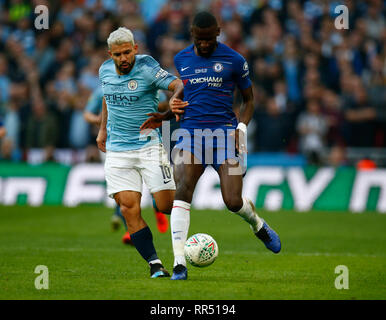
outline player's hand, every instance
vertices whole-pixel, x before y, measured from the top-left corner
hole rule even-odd
[[[246,143],[246,138],[247,138],[243,132],[239,129],[236,129],[234,133],[235,137],[235,147],[239,154],[246,154],[248,153]]]
[[[172,97],[169,102],[169,104],[171,111],[175,114],[176,118],[176,122],[180,120],[180,115],[181,115],[186,111],[182,110],[189,104],[187,101],[182,101],[181,99]]]
[[[150,130],[158,128],[162,125],[162,121],[165,120],[165,116],[164,113],[154,112],[156,113],[149,113],[146,115],[150,117],[149,118],[143,122],[143,123],[140,127],[140,131],[150,129]]]
[[[98,150],[99,148],[102,152],[106,152],[106,148],[107,132],[106,130],[99,130],[98,135],[96,139]]]

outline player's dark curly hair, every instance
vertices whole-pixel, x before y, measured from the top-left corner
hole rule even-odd
[[[192,24],[192,26],[195,26],[199,28],[208,28],[213,26],[217,26],[217,21],[213,14],[210,14],[212,13],[206,11],[202,11],[202,12],[197,13],[194,18]]]

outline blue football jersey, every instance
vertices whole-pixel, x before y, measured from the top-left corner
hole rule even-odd
[[[251,86],[248,64],[244,58],[238,53],[224,44],[218,42],[218,46],[211,56],[207,58],[196,55],[194,51],[194,46],[191,45],[178,53],[174,59],[175,66],[184,84],[184,100],[189,102],[184,114],[181,118],[181,128],[213,128],[222,126],[237,125],[237,120],[232,108],[234,98],[233,94],[236,86],[242,90]]]
[[[139,129],[142,123],[148,119],[147,113],[153,112],[157,112],[159,100],[158,89],[167,90],[169,85],[176,77],[161,68],[158,62],[148,55],[136,55],[136,61],[130,73],[126,75],[118,75],[115,68],[115,65],[112,59],[105,61],[99,69],[99,77],[101,82],[103,94],[106,101],[108,112],[106,150],[113,151],[122,151],[138,149],[151,144],[160,143],[160,133],[158,129],[153,131],[146,137],[141,135]]]

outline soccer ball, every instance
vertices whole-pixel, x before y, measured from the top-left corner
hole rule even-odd
[[[211,265],[215,260],[218,255],[218,247],[216,242],[210,235],[202,233],[198,233],[191,236],[186,242],[184,248],[185,257],[188,262],[192,265],[196,267],[205,267]]]

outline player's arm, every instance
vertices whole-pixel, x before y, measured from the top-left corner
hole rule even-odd
[[[98,126],[100,126],[101,118],[101,113],[103,97],[103,92],[101,88],[102,87],[99,87],[93,91],[88,100],[84,110],[83,113],[83,117],[85,121],[91,124]]]
[[[188,105],[188,101],[183,101],[184,93],[183,95],[184,87],[183,83],[180,79],[176,79],[170,83],[168,90],[173,91],[173,95],[169,101],[170,110],[168,111],[171,118],[170,112],[174,115],[175,115],[177,121],[181,120],[180,119],[180,115],[184,113],[184,108]]]
[[[240,90],[242,97],[243,103],[240,109],[240,116],[239,123],[243,123],[247,126],[249,123],[253,115],[254,111],[254,102],[252,86],[249,87],[245,89],[241,90]]]
[[[240,110],[239,123],[236,130],[235,143],[236,141],[236,148],[239,153],[247,153],[246,144],[245,142],[247,138],[247,127],[253,115],[254,111],[254,103],[252,86],[248,87],[248,88],[240,90],[242,97],[243,102]]]
[[[107,115],[108,117],[107,111],[107,107],[106,103],[105,98],[103,98],[102,107],[101,118],[99,131],[96,140],[98,148],[103,152],[106,152],[107,128],[106,130],[107,120]]]
[[[182,81],[179,79],[175,79],[168,85],[168,90],[173,92],[173,94],[169,101],[169,105],[170,109],[164,112],[160,113],[152,113],[146,114],[150,117],[141,125],[140,130],[149,129],[154,129],[159,127],[162,125],[162,121],[170,120],[176,117],[177,121],[179,121],[179,115],[184,113],[183,108],[187,106],[189,102],[182,101],[183,97],[183,91],[184,87]]]
[[[5,135],[6,137],[6,132],[7,134],[5,127],[1,126],[0,127],[0,139],[4,137]]]
[[[86,122],[87,122],[94,125],[100,125],[101,121],[101,114],[95,114],[91,112],[87,111],[84,111],[83,116]]]
[[[158,107],[158,111],[162,113],[163,112],[165,112],[169,110],[169,105],[168,101],[161,101],[163,102],[159,102]]]
[[[184,112],[183,108],[187,106],[189,102],[186,102],[182,101],[183,97],[183,93],[184,87],[182,81],[179,79],[175,79],[169,84],[168,89],[168,90],[173,92],[173,94],[170,99],[169,102],[169,109],[159,115],[158,119],[161,121],[165,120],[169,120],[175,117],[176,116],[178,122],[179,120],[179,115],[183,113],[185,113]],[[151,115],[155,115],[153,114],[148,114]]]

